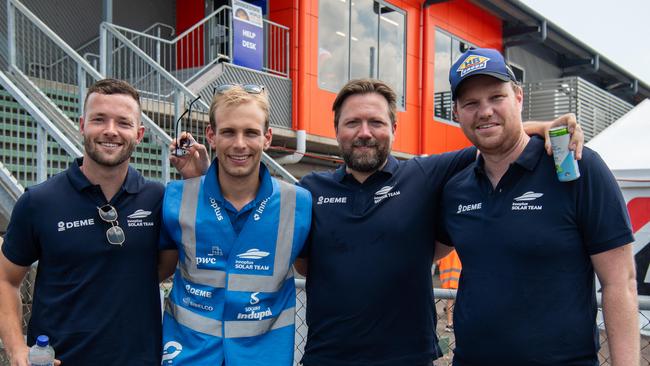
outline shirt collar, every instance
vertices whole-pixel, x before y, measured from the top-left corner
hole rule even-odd
[[[544,142],[539,136],[532,136],[522,152],[514,163],[529,171],[533,171],[539,161],[541,156],[545,153]],[[482,154],[480,154],[475,164],[474,169],[475,173],[485,174],[484,166],[485,162]]]
[[[83,156],[75,159],[66,172],[67,175],[72,185],[77,191],[81,191],[89,187],[96,186],[88,180],[88,179],[83,173],[80,168],[83,164]],[[131,194],[139,193],[146,183],[143,176],[134,168],[129,165],[126,178],[122,184],[122,189]]]
[[[387,156],[387,161],[383,168],[378,171],[386,173],[390,175],[394,175],[399,165],[397,159],[391,155]],[[351,176],[352,174],[346,172],[346,164],[342,164],[334,173],[334,179],[339,182],[342,182],[347,176]],[[376,171],[373,175],[377,173]]]
[[[206,174],[204,185],[206,192],[216,200],[223,203],[225,200],[223,197],[220,186],[218,182],[218,161],[215,157]],[[259,171],[260,185],[254,201],[255,205],[273,194],[273,185],[270,174],[267,167],[261,162]]]

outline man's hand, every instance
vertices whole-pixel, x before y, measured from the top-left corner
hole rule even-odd
[[[24,344],[20,345],[13,349],[7,349],[8,354],[11,366],[29,366],[28,358],[29,348],[26,344],[22,343]]]
[[[22,345],[19,349],[12,352],[8,352],[11,366],[29,366],[28,357],[29,349],[26,345]],[[55,359],[54,366],[58,366],[61,365],[61,361]]]
[[[552,155],[552,149],[550,140],[549,131],[551,128],[563,126],[567,126],[568,130],[571,135],[571,138],[569,144],[569,150],[574,151],[576,160],[580,160],[582,156],[582,152],[584,143],[584,135],[580,126],[577,122],[576,116],[572,112],[559,117],[550,123],[545,125],[544,138],[545,136],[545,148],[548,155]]]
[[[186,132],[181,132],[177,139],[173,139],[170,145],[170,161],[183,178],[186,179],[197,177],[202,175],[209,169],[210,161],[206,147],[196,141],[190,133]],[[173,154],[177,146],[177,141],[181,141],[181,146],[184,145],[182,141],[186,141],[189,143],[183,148],[188,152],[183,156],[176,156]]]

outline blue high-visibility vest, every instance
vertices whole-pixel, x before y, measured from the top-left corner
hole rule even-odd
[[[163,207],[163,220],[167,231],[179,249],[179,262],[174,278],[173,289],[165,305],[163,321],[163,365],[223,365],[232,366],[293,365],[295,320],[295,288],[292,265],[307,238],[311,219],[311,194],[304,189],[272,178],[262,164],[262,178],[272,181],[272,194],[257,203],[240,233],[236,234],[222,205],[224,201],[218,186],[215,161],[205,176],[187,180],[171,182],[166,189]]]

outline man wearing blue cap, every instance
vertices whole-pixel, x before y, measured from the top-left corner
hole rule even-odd
[[[571,182],[561,183],[554,173],[554,160],[544,153],[544,140],[524,134],[521,118],[523,92],[501,54],[493,49],[472,49],[463,54],[451,68],[450,79],[455,113],[466,136],[481,152],[479,159],[450,179],[443,190],[442,203],[443,232],[438,237],[444,243],[454,243],[463,265],[454,318],[456,341],[454,365],[598,365],[599,333],[596,324],[597,310],[594,271],[601,282],[603,310],[612,365],[639,365],[639,345],[635,272],[632,251],[633,238],[624,201],[612,174],[595,152],[585,148],[579,163],[580,179]]]

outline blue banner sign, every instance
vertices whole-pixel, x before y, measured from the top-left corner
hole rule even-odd
[[[257,70],[262,70],[263,64],[264,41],[262,12],[261,8],[243,1],[234,0],[232,9],[233,29],[233,63],[238,65]]]

